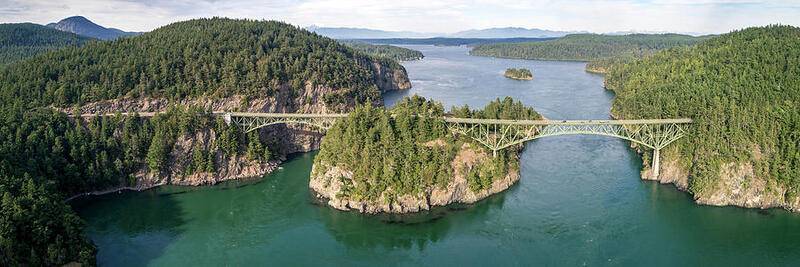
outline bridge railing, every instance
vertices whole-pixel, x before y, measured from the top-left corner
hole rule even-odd
[[[672,119],[648,119],[626,120],[518,120],[496,119],[455,118],[451,117],[446,117],[443,119],[447,122],[456,123],[478,123],[491,124],[514,125],[630,125],[653,124],[684,124],[691,123],[694,121],[688,118]]]

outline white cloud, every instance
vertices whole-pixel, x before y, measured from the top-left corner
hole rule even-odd
[[[562,30],[584,30],[600,32],[635,30],[694,32],[724,32],[749,26],[778,23],[800,25],[800,0],[620,0],[513,1],[491,0],[383,0],[375,1],[353,0],[275,0],[271,1],[241,0],[230,1],[214,0],[191,1],[187,0],[168,1],[148,0],[0,0],[0,22],[16,22],[29,21],[39,23],[49,23],[71,15],[83,15],[101,25],[135,31],[147,31],[172,22],[201,17],[221,16],[239,18],[280,20],[302,26],[312,25],[360,27],[390,30],[408,30],[426,32],[451,32],[473,28],[515,26]]]

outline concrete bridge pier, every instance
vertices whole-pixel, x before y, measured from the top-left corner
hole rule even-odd
[[[230,112],[225,112],[227,113],[224,113],[222,117],[223,117],[224,122],[228,125],[230,125],[232,121],[232,117]]]
[[[651,179],[655,180],[658,179],[660,170],[660,149],[654,149],[653,154],[652,164],[652,168]]]

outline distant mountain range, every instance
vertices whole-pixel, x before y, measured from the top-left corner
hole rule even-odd
[[[469,38],[543,38],[562,37],[569,34],[582,33],[589,33],[584,31],[559,31],[547,30],[532,28],[530,29],[518,27],[504,27],[500,28],[492,28],[476,30],[467,30],[448,35],[448,37]]]
[[[138,32],[127,32],[113,28],[106,28],[95,23],[82,16],[72,16],[64,19],[56,23],[48,23],[46,26],[63,31],[70,32],[83,36],[104,40],[112,40],[121,37],[137,35],[142,34]]]
[[[320,27],[312,25],[313,26],[306,27],[306,29],[321,35],[335,39],[372,39],[395,38],[427,38],[439,36],[442,34],[432,33],[423,33],[407,31],[389,31],[361,28],[337,27]]]
[[[587,31],[559,31],[533,28],[511,27],[505,27],[467,30],[449,34],[443,33],[424,33],[409,31],[388,31],[364,28],[330,27],[320,27],[311,25],[305,29],[335,39],[388,39],[417,38],[458,38],[481,39],[531,38],[556,38],[565,36],[571,34],[592,33]],[[675,33],[696,36],[708,35],[704,33],[692,32],[641,31],[620,31],[600,33],[606,35],[652,34]]]
[[[437,39],[446,38],[479,39],[506,39],[511,38],[515,39],[532,38],[556,38],[565,36],[569,34],[590,33],[586,31],[559,31],[533,28],[511,27],[502,27],[482,29],[472,29],[449,34],[445,33],[428,33],[409,31],[391,31],[363,28],[341,27],[321,27],[313,25],[305,28],[320,35],[336,39],[393,39],[416,38],[433,38]],[[142,32],[127,32],[119,29],[103,27],[82,16],[72,16],[55,23],[50,23],[45,26],[64,31],[73,33],[83,36],[104,40],[112,40],[121,37],[138,35]],[[627,31],[604,33],[608,35],[624,35],[638,33],[665,33],[667,32]],[[702,34],[696,33],[687,33],[685,34],[697,36]]]
[[[424,33],[408,31],[389,31],[361,28],[331,27],[308,26],[306,29],[317,33],[321,35],[336,39],[371,39],[394,38],[430,38],[434,37],[453,38],[545,38],[560,37],[574,33],[585,33],[587,32],[567,31],[556,31],[531,28],[531,29],[516,27],[511,27],[480,29],[467,30],[450,34],[440,33]]]

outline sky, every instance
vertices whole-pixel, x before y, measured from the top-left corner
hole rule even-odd
[[[400,30],[433,33],[451,33],[463,30],[496,27],[519,27],[557,30],[602,32],[631,31],[659,31],[693,33],[722,33],[751,26],[761,26],[771,24],[784,24],[800,26],[800,0],[561,0],[524,1],[478,0],[465,1],[449,0],[275,0],[267,1],[245,0],[179,0],[169,1],[147,0],[0,0],[0,23],[30,22],[44,24],[75,15],[82,15],[101,25],[129,31],[149,31],[169,23],[196,18],[217,16],[222,17],[277,20],[300,26],[353,27],[396,31]]]

